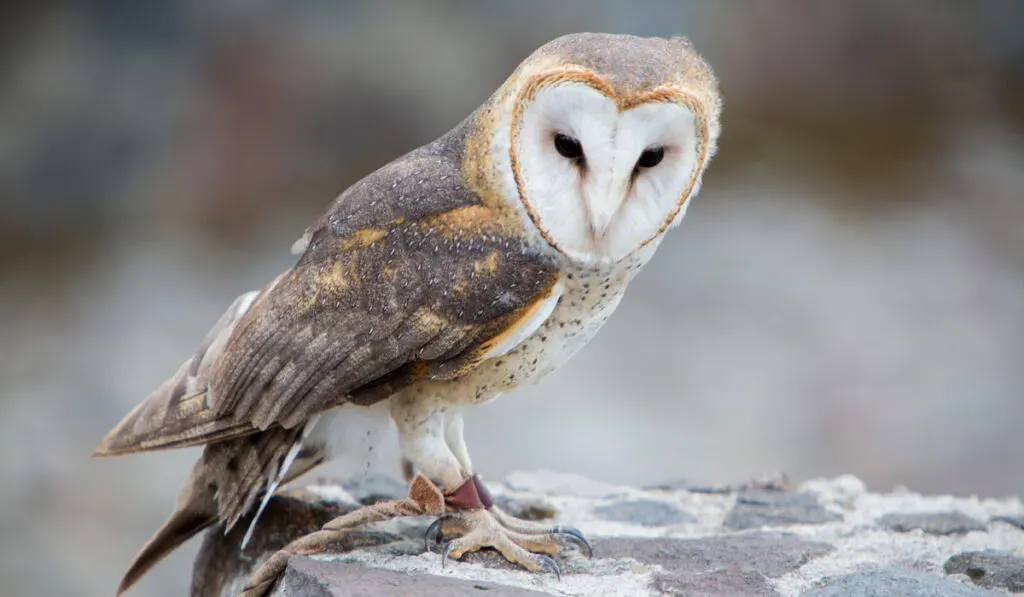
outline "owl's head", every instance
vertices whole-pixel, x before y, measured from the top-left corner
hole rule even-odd
[[[592,266],[619,262],[655,241],[683,218],[688,199],[696,194],[718,137],[720,101],[713,72],[685,40],[598,34],[577,34],[559,38],[541,47],[523,63],[495,95],[483,115],[493,123],[491,146],[503,196],[520,202],[531,223],[550,246],[576,263]]]

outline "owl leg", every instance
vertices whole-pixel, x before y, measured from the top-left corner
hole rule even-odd
[[[535,527],[506,515],[495,508],[489,494],[477,475],[472,475],[472,466],[463,437],[462,416],[457,406],[443,403],[423,394],[412,394],[392,399],[392,415],[397,424],[403,455],[422,473],[434,481],[444,494],[446,514],[430,527],[443,536],[460,536],[446,543],[442,556],[442,564],[452,557],[457,559],[466,553],[488,547],[498,550],[507,560],[531,571],[561,573],[558,564],[551,556],[559,554],[564,542],[574,543],[589,553],[589,546],[578,531],[563,531],[555,527]]]
[[[506,513],[496,506],[490,505],[488,509],[500,525],[511,531],[522,534],[548,536],[575,543],[586,553],[588,557],[592,557],[592,548],[579,530],[571,527],[524,520],[516,518]],[[463,436],[463,419],[459,411],[449,411],[445,419],[445,439],[448,446],[465,471],[473,471],[466,445]],[[439,525],[432,530],[441,531]],[[487,490],[480,485],[481,492]]]
[[[242,593],[242,597],[263,597],[269,594],[285,569],[290,556],[322,552],[329,544],[338,540],[350,531],[367,524],[404,516],[441,515],[445,510],[445,502],[441,491],[421,474],[414,477],[409,488],[409,495],[406,499],[383,502],[364,507],[335,518],[316,531],[293,541],[275,553],[252,574]]]
[[[469,475],[456,487],[442,485],[448,512],[431,526],[427,534],[428,549],[432,535],[436,532],[438,544],[447,536],[460,536],[445,544],[442,554],[442,565],[451,557],[458,559],[464,554],[485,547],[493,547],[509,561],[535,572],[552,572],[560,576],[559,564],[551,557],[559,554],[565,542],[574,544],[589,556],[593,554],[589,544],[578,530],[520,520],[507,514],[494,505],[490,495],[478,476],[471,474],[472,467],[464,439],[462,415],[456,410],[448,410],[444,418],[444,439],[450,453],[454,455],[464,473]]]

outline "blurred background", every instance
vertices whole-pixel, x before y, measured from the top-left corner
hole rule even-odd
[[[702,483],[742,481],[763,472],[784,471],[796,480],[852,472],[878,491],[902,485],[921,491],[998,496],[1024,494],[1024,4],[1016,0],[939,1],[489,2],[458,0],[402,5],[365,1],[44,1],[7,4],[0,28],[0,580],[6,595],[110,595],[129,559],[170,511],[195,451],[98,461],[88,455],[107,430],[183,361],[234,297],[267,281],[294,262],[287,248],[341,190],[383,163],[448,131],[483,101],[533,48],[563,33],[586,30],[689,36],[718,72],[726,104],[720,150],[684,225],[670,236],[598,339],[545,382],[468,413],[467,438],[478,469],[493,480],[514,469],[550,468],[635,485],[682,478]],[[195,542],[161,565],[131,593],[138,597],[184,596]],[[395,450],[380,465],[396,472]]]

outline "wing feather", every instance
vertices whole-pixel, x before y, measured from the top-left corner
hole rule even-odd
[[[368,405],[424,377],[452,378],[477,365],[498,347],[504,352],[519,330],[535,326],[539,305],[557,299],[558,273],[552,261],[526,243],[517,229],[464,188],[452,163],[432,159],[397,162],[350,188],[308,232],[308,246],[297,264],[260,292],[243,296],[246,309],[234,305],[207,338],[214,338],[173,377],[110,434],[117,437],[101,453],[116,453],[203,444],[251,434],[277,426],[292,429],[319,412],[350,401]],[[422,168],[433,167],[430,179],[424,179]],[[236,497],[225,495],[222,500],[238,506]],[[438,168],[450,168],[446,176],[439,176]]]
[[[234,436],[244,431],[247,425],[220,417],[208,406],[207,393],[210,370],[221,354],[233,330],[260,292],[252,291],[238,297],[207,334],[196,353],[183,364],[175,375],[162,384],[124,418],[104,439],[96,450],[95,455],[106,456],[207,443]]]

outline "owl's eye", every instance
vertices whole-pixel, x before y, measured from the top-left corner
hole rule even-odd
[[[554,136],[554,146],[560,155],[568,159],[580,159],[584,157],[582,146],[577,140],[564,134],[559,133]]]
[[[665,153],[664,147],[655,147],[644,150],[641,154],[636,164],[637,168],[652,168],[658,165],[663,160]]]

